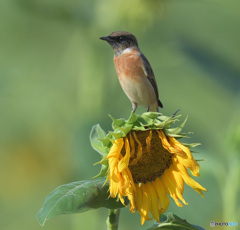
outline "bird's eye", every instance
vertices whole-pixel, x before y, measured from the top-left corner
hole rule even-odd
[[[120,36],[119,39],[119,40],[123,41],[121,40],[124,40],[124,36]]]

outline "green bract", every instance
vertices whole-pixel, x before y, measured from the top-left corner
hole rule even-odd
[[[102,155],[102,160],[95,164],[102,164],[101,171],[96,177],[106,176],[108,171],[108,163],[107,156],[114,141],[114,140],[125,137],[130,131],[144,131],[152,129],[162,129],[166,136],[170,136],[172,137],[179,138],[186,137],[190,132],[185,133],[181,133],[182,129],[187,121],[187,117],[184,121],[180,126],[172,128],[171,125],[178,121],[181,115],[176,115],[178,116],[173,115],[169,117],[161,114],[157,112],[147,112],[140,115],[135,114],[132,112],[128,120],[122,119],[116,119],[109,115],[113,121],[112,124],[113,131],[108,132],[108,134],[101,128],[99,124],[95,125],[92,129],[90,135],[90,139],[92,147],[98,152]],[[195,144],[183,144],[190,148],[200,145],[197,143]]]

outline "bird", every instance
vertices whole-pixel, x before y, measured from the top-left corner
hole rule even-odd
[[[117,75],[121,86],[126,95],[132,103],[132,109],[134,113],[139,105],[147,108],[147,112],[159,112],[159,107],[163,108],[163,104],[159,99],[158,89],[154,74],[150,64],[144,54],[140,51],[136,37],[132,33],[124,31],[116,31],[105,37],[100,37],[101,40],[108,42],[113,49],[114,53],[114,62]]]

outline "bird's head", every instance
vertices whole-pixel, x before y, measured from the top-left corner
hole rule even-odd
[[[128,32],[124,31],[116,31],[105,37],[100,37],[101,40],[105,40],[106,41],[110,44],[113,49],[116,56],[118,56],[122,54],[122,52],[128,48],[132,48],[134,47],[138,48],[138,45],[136,37],[132,34]]]

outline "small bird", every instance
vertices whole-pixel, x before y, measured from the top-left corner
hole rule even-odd
[[[105,37],[100,37],[100,39],[108,42],[114,51],[114,61],[115,67],[120,84],[123,90],[131,102],[133,111],[134,113],[139,105],[146,107],[148,111],[158,111],[159,107],[163,108],[162,104],[158,97],[159,97],[157,85],[153,71],[147,59],[139,49],[138,44],[136,37],[132,34],[128,32],[124,31],[116,31]]]

